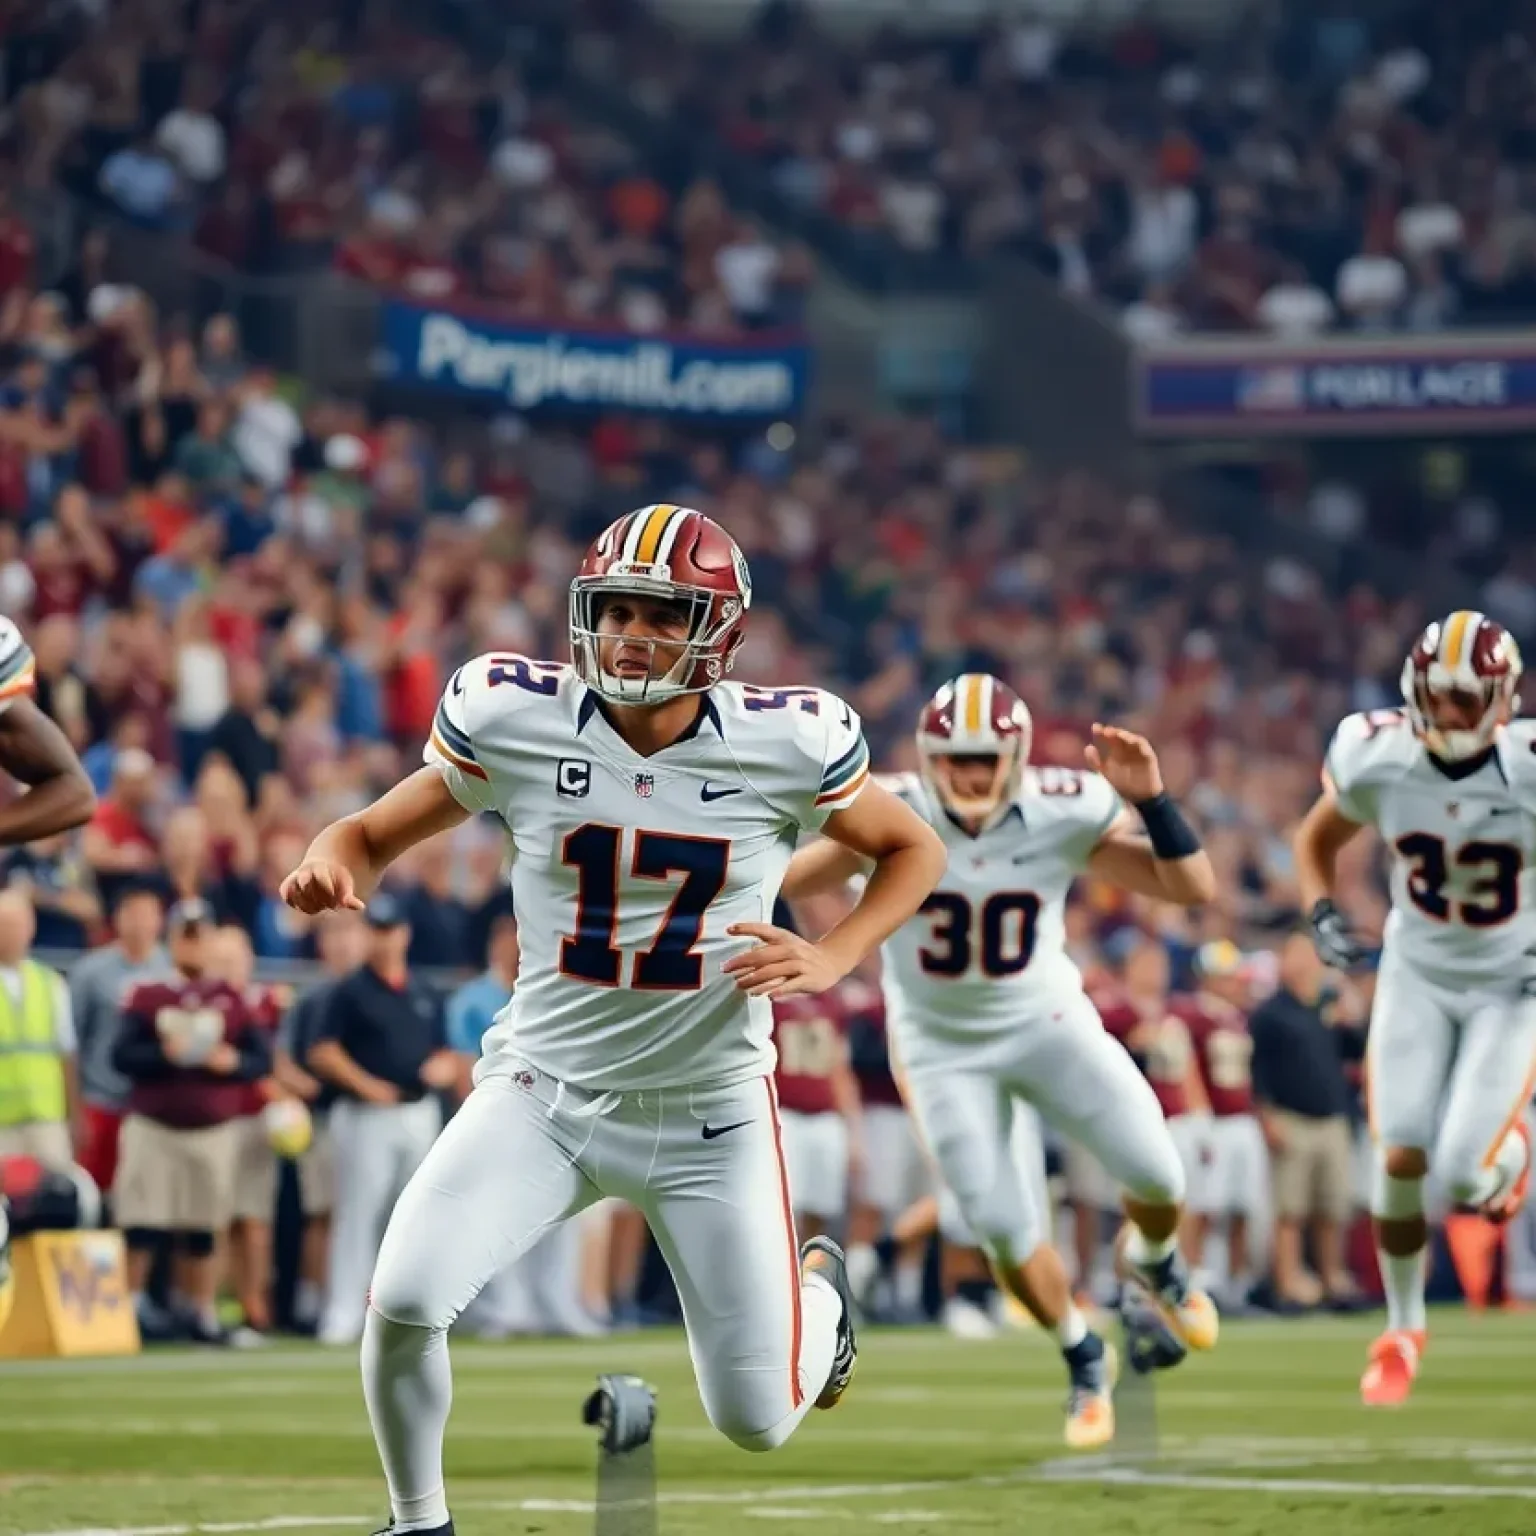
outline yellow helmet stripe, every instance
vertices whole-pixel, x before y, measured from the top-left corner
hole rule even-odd
[[[980,675],[966,674],[961,681],[963,701],[962,712],[964,729],[969,733],[979,733],[983,726],[984,680]]]
[[[1469,628],[1475,632],[1475,626],[1471,623],[1476,615],[1466,610],[1458,610],[1451,615],[1447,621],[1441,648],[1441,661],[1448,669],[1455,670],[1461,665],[1463,648],[1467,644]]]
[[[637,563],[651,564],[656,562],[666,528],[671,517],[678,509],[674,504],[658,504],[652,508],[639,535],[634,559]]]

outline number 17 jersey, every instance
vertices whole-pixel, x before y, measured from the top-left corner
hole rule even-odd
[[[1337,729],[1326,758],[1324,776],[1344,817],[1376,827],[1390,859],[1391,909],[1384,935],[1385,954],[1445,980],[1481,981],[1507,977],[1513,985],[1536,972],[1536,848],[1536,721],[1518,720],[1498,731],[1492,754],[1470,772],[1453,778],[1434,762],[1400,709],[1346,716]]]
[[[720,967],[757,941],[726,934],[735,922],[767,922],[798,834],[852,803],[868,778],[868,754],[858,717],[841,700],[814,688],[775,690],[725,683],[701,696],[699,716],[680,740],[648,758],[635,753],[611,726],[597,698],[567,665],[485,655],[459,669],[444,692],[424,754],[465,809],[494,813],[509,827],[513,848],[511,882],[523,960],[515,995],[484,1037],[486,1060],[524,1061],[562,1082],[603,1091],[726,1085],[773,1071],[772,1012],[768,999],[749,999]]]
[[[1022,791],[1000,819],[974,838],[951,819],[915,774],[882,781],[928,821],[944,841],[949,854],[947,870],[918,913],[882,948],[882,980],[890,1029],[903,1065],[911,1069],[952,1056],[955,1044],[971,1045],[1015,1031],[1053,998],[1082,993],[1081,975],[1066,951],[1065,906],[1070,889],[1122,808],[1118,797],[1101,775],[1047,767],[1026,770]]]

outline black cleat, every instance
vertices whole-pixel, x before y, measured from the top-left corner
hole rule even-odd
[[[1129,1365],[1139,1374],[1173,1368],[1185,1358],[1188,1348],[1170,1322],[1167,1314],[1152,1295],[1137,1282],[1128,1280],[1122,1286],[1119,1309],[1124,1328]]]
[[[638,1376],[608,1373],[599,1377],[597,1389],[589,1397],[583,1407],[583,1423],[602,1428],[600,1442],[607,1453],[618,1454],[635,1450],[649,1442],[655,1423],[657,1410],[655,1390]]]
[[[801,1248],[801,1272],[803,1277],[812,1274],[822,1275],[835,1289],[842,1303],[835,1354],[828,1380],[815,1401],[820,1410],[835,1407],[846,1393],[856,1369],[858,1354],[855,1333],[853,1298],[848,1278],[844,1250],[835,1242],[823,1235],[806,1239]]]
[[[392,1518],[388,1525],[372,1535],[375,1536],[456,1536],[452,1518],[443,1524],[425,1530],[401,1532]]]

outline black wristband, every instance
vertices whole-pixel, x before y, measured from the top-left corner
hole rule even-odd
[[[1176,802],[1164,791],[1151,799],[1136,802],[1135,807],[1143,822],[1156,859],[1169,861],[1183,859],[1199,852],[1202,846],[1197,834],[1184,817]]]

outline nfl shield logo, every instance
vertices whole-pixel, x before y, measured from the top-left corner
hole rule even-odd
[[[653,795],[655,783],[654,775],[650,773],[636,773],[634,781],[634,788],[637,795],[643,798],[648,798]]]

